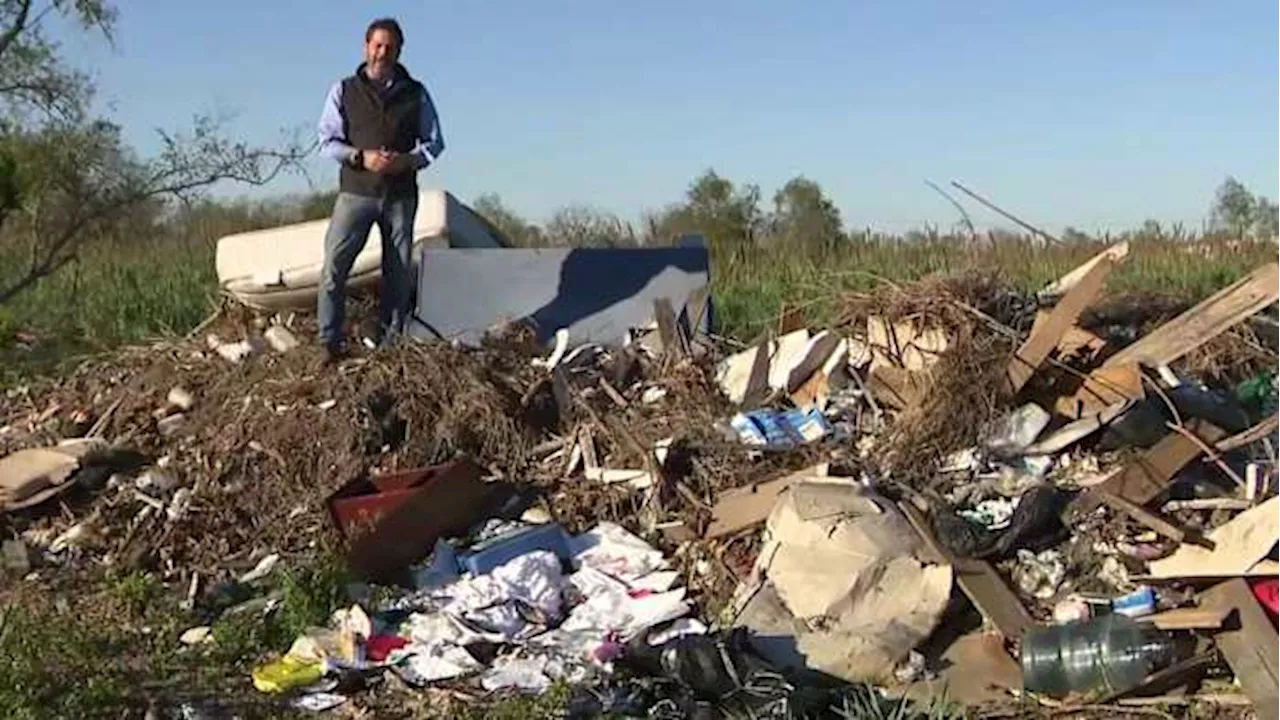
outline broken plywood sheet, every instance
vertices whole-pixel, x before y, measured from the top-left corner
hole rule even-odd
[[[1280,495],[1239,515],[1208,533],[1207,538],[1215,544],[1214,550],[1184,543],[1169,557],[1149,562],[1151,579],[1160,579],[1207,577],[1224,577],[1274,573],[1274,564],[1259,565],[1275,546],[1280,535]],[[1272,571],[1259,574],[1259,569]]]
[[[933,632],[949,599],[952,579],[950,565],[925,563],[913,554],[921,545],[910,525],[891,502],[856,485],[801,481],[778,500],[768,519],[765,545],[758,556],[752,579],[772,585],[778,602],[760,623],[775,631],[789,615],[797,628],[794,646],[809,668],[851,681],[883,682],[892,676],[894,667]],[[757,620],[756,615],[746,611],[741,619],[751,628]]]
[[[1066,293],[1050,312],[1047,320],[1032,331],[1015,353],[1006,370],[1006,386],[1010,393],[1015,394],[1025,385],[1054,350],[1058,348],[1063,338],[1070,328],[1074,327],[1081,313],[1090,306],[1102,291],[1114,265],[1110,259],[1104,258],[1098,262]]]

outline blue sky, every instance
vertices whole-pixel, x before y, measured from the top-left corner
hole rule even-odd
[[[365,25],[376,15],[395,15],[408,35],[402,62],[431,89],[441,115],[448,150],[420,181],[468,199],[490,190],[531,219],[543,219],[565,204],[584,203],[637,220],[643,210],[678,200],[694,177],[710,166],[736,182],[757,182],[767,196],[797,173],[819,181],[841,209],[847,224],[893,230],[955,221],[953,209],[923,183],[959,180],[1018,214],[1050,228],[1119,229],[1152,217],[1199,226],[1216,186],[1229,174],[1274,199],[1280,186],[1276,1],[1079,0],[1075,3],[809,0],[785,6],[776,0],[607,2],[579,0],[456,2],[190,2],[122,1],[115,45],[59,32],[69,58],[98,77],[101,100],[141,150],[154,149],[156,128],[181,129],[197,111],[231,112],[235,134],[252,142],[273,142],[284,128],[301,127],[312,134],[327,87],[358,64]],[[329,189],[337,177],[331,164],[317,157],[310,165],[316,186]],[[967,201],[977,223],[1002,226],[1001,219]],[[290,178],[268,188],[280,192],[305,189],[305,181]]]

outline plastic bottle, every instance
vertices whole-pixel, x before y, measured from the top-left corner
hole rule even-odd
[[[1171,635],[1150,626],[1145,626],[1122,614],[1111,614],[1089,620],[1035,628],[1027,631],[1022,639],[1021,658],[1024,690],[1061,698],[1071,693],[1118,692],[1136,687],[1149,674],[1171,663],[1177,651]]]

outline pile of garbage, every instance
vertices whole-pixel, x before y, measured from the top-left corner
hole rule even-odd
[[[248,590],[282,564],[324,551],[339,553],[355,579],[346,607],[254,666],[254,690],[306,711],[372,703],[386,678],[411,691],[469,698],[570,688],[570,717],[797,717],[872,703],[947,700],[978,710],[1187,708],[1200,704],[1276,712],[1277,582],[1277,264],[1269,264],[1192,308],[1105,294],[1107,276],[1129,253],[1119,244],[1030,297],[1012,291],[994,275],[965,273],[843,298],[840,320],[815,333],[792,312],[757,342],[731,347],[661,313],[619,345],[571,344],[565,332],[547,349],[518,325],[496,330],[478,347],[418,341],[321,368],[298,320],[229,315],[202,337],[96,360],[57,382],[10,392],[0,422],[0,496],[7,524],[6,565],[24,575],[121,566],[155,572],[183,588],[198,622],[180,641],[211,643],[210,622],[237,604],[272,609]]]

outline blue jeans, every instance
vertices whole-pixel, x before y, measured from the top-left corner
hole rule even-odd
[[[329,348],[336,350],[341,346],[345,316],[346,283],[355,260],[365,246],[372,226],[377,222],[382,238],[380,315],[381,345],[389,345],[403,330],[409,313],[412,294],[411,255],[414,222],[418,200],[417,195],[392,199],[362,196],[340,191],[336,200],[325,238],[323,268],[317,304],[320,340]]]

